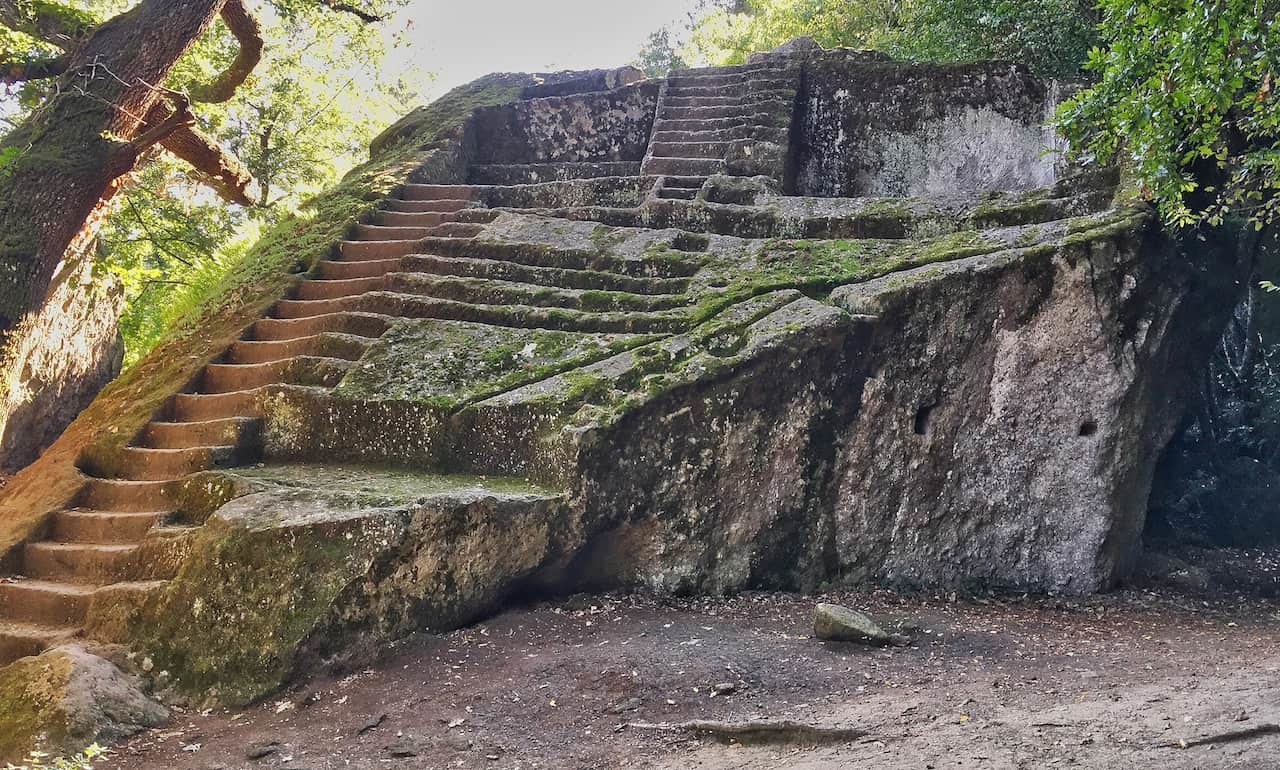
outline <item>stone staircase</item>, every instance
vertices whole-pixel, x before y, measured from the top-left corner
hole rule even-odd
[[[260,400],[272,386],[289,385],[328,389],[336,386],[373,343],[399,319],[428,318],[589,333],[666,332],[686,328],[689,276],[698,269],[698,261],[609,258],[593,250],[474,240],[475,235],[498,214],[478,202],[481,186],[406,184],[396,198],[386,200],[376,224],[358,224],[349,240],[340,241],[335,258],[323,260],[216,362],[207,365],[186,392],[174,394],[161,413],[124,448],[110,468],[91,468],[74,507],[57,513],[43,539],[26,545],[16,575],[0,580],[0,666],[81,634],[96,598],[125,591],[145,595],[176,575],[193,529],[174,502],[176,482],[191,473],[259,462],[262,458]]]
[[[181,561],[185,537],[193,530],[173,503],[174,481],[194,472],[255,462],[261,457],[259,397],[267,386],[286,384],[332,387],[392,321],[387,317],[369,313],[327,312],[330,304],[380,287],[402,260],[372,258],[384,253],[404,253],[419,238],[450,231],[460,211],[472,206],[470,188],[408,185],[400,198],[388,200],[377,225],[358,225],[352,240],[342,242],[339,259],[319,262],[313,276],[298,283],[291,299],[279,301],[268,318],[261,319],[215,363],[208,364],[188,392],[174,395],[158,418],[146,426],[121,453],[115,468],[92,469],[73,506],[55,514],[43,539],[24,546],[16,576],[0,579],[0,666],[79,635],[96,599],[108,595],[145,594],[174,576]]]
[[[710,175],[768,176],[780,185],[784,184],[791,122],[800,82],[800,67],[782,56],[755,64],[682,70],[671,73],[660,92],[655,124],[641,174],[661,177],[655,193],[659,199],[693,200]]]

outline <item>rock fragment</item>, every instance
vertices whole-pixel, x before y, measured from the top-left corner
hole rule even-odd
[[[876,646],[888,646],[896,643],[894,637],[865,614],[839,605],[820,603],[815,609],[814,634],[818,639],[829,641],[852,642]]]

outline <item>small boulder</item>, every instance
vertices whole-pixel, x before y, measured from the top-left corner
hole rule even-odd
[[[20,762],[30,751],[37,750],[55,754],[73,754],[96,742],[106,743],[126,737],[142,729],[162,725],[168,718],[168,711],[143,693],[136,678],[122,671],[107,660],[72,645],[49,650],[37,656],[24,658],[0,669],[0,762]]]
[[[876,646],[887,646],[895,644],[894,637],[865,614],[837,605],[821,603],[816,606],[814,625],[814,633],[817,638],[828,641],[854,642]]]

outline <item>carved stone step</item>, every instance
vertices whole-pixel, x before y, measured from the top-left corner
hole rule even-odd
[[[666,121],[736,121],[736,125],[752,125],[782,127],[789,123],[789,114],[784,116],[781,108],[774,112],[761,109],[761,105],[695,106],[668,106],[664,105],[659,107],[657,116],[664,130],[672,127],[666,125]]]
[[[424,226],[397,226],[362,224],[358,224],[355,229],[353,235],[355,239],[365,241],[382,241],[413,240],[425,237],[433,232],[438,225]]]
[[[127,544],[99,544],[38,542],[26,544],[23,553],[23,573],[31,578],[78,581],[101,581],[112,582],[129,579],[138,573],[139,565],[138,556],[140,547],[137,543]]]
[[[165,520],[170,514],[166,512],[135,512],[129,513],[76,509],[54,513],[49,539],[60,542],[123,543],[133,543],[141,541],[150,530]]]
[[[654,157],[646,160],[644,166],[644,173],[655,175],[677,175],[681,176],[704,175],[708,176],[724,171],[725,163],[722,159],[701,158]]]
[[[366,291],[375,290],[382,285],[383,279],[381,275],[367,277],[340,279],[307,279],[298,283],[294,290],[293,295],[295,299],[302,300],[329,299],[360,294]]]
[[[755,105],[771,102],[788,101],[794,98],[794,92],[774,91],[756,92],[752,91],[738,95],[697,96],[675,96],[668,94],[661,103],[663,108],[676,108],[699,107],[707,108],[718,107],[738,107],[748,109],[753,109]]]
[[[664,188],[657,189],[656,196],[661,199],[678,200],[695,200],[699,192],[699,189],[679,188]]]
[[[61,626],[48,626],[12,621],[0,622],[0,666],[7,665],[20,658],[39,654],[49,648],[63,643],[75,637],[78,632],[78,628]]]
[[[242,417],[260,417],[257,389],[248,391],[211,394],[175,394],[169,407],[170,416],[174,421],[193,422]]]
[[[434,212],[452,213],[464,210],[476,204],[470,199],[440,199],[408,200],[396,198],[384,200],[383,205],[387,212],[413,213]]]
[[[788,131],[782,128],[747,125],[734,126],[736,127],[696,131],[682,130],[656,130],[651,137],[651,144],[674,143],[731,142],[738,140],[748,140],[766,141],[782,144],[788,142]]]
[[[383,211],[378,214],[379,224],[391,227],[433,227],[441,224],[452,217],[452,212],[434,211],[411,212],[395,211]]]
[[[117,473],[121,478],[143,481],[161,481],[181,478],[192,473],[215,468],[228,467],[245,462],[250,458],[250,452],[245,448],[234,446],[211,446],[176,449],[160,449],[130,446],[120,450]]]
[[[334,386],[352,366],[352,361],[321,356],[297,356],[292,358],[257,364],[211,364],[205,367],[201,382],[201,392],[213,394],[244,391],[274,384],[318,385],[328,387]],[[296,304],[312,305],[339,302],[343,300],[318,300]]]
[[[183,449],[206,446],[246,445],[255,442],[260,428],[260,420],[248,417],[233,417],[216,420],[183,422],[152,421],[139,435],[138,445],[158,449]]]
[[[88,585],[32,579],[23,579],[11,581],[0,581],[0,619],[56,627],[75,627],[83,623],[94,593],[94,587]]]
[[[766,116],[749,115],[745,114],[731,117],[707,118],[698,117],[688,118],[660,118],[655,121],[654,134],[676,131],[685,132],[698,132],[757,129],[780,128]]]
[[[696,190],[701,189],[707,181],[707,177],[703,176],[665,176],[662,180],[662,186],[665,188],[679,188]]]
[[[354,262],[327,260],[322,260],[317,263],[315,275],[322,280],[346,280],[360,278],[380,277],[386,273],[400,268],[401,258],[391,258],[382,260],[369,260]]]
[[[404,184],[397,195],[400,199],[413,201],[434,200],[476,200],[479,192],[475,186],[469,185],[410,184]]]
[[[747,75],[777,74],[786,70],[790,64],[786,62],[769,60],[764,62],[735,65],[713,66],[675,70],[670,73],[668,81],[677,82],[682,82],[686,80],[699,80],[704,78],[733,77],[740,78]]]
[[[345,240],[340,242],[339,251],[341,260],[348,261],[383,260],[397,258],[420,251],[420,239],[408,240],[360,241]]]
[[[656,157],[675,158],[697,158],[724,159],[732,142],[720,141],[717,142],[677,143],[663,142],[653,142],[650,146],[650,154]]]
[[[510,185],[533,184],[572,180],[636,175],[640,167],[637,161],[609,161],[605,162],[571,162],[524,164],[488,164],[472,165],[469,170],[469,180],[476,184],[489,185]]]
[[[134,481],[96,478],[88,478],[81,490],[77,502],[80,507],[105,512],[151,512],[173,510],[173,502],[168,492],[168,481]]]
[[[795,78],[768,76],[758,76],[744,77],[740,75],[726,75],[722,76],[706,76],[698,78],[677,78],[670,80],[666,94],[671,97],[710,97],[728,95],[794,90],[797,84]]]
[[[158,527],[152,529],[144,542],[129,544],[104,544],[41,542],[27,544],[23,550],[23,573],[31,578],[78,583],[110,583],[172,579],[189,548],[194,527]]]
[[[683,295],[632,294],[627,292],[611,292],[550,287],[540,284],[485,278],[473,278],[422,273],[398,273],[388,276],[388,290],[392,292],[445,299],[480,305],[522,305],[532,307],[557,307],[589,312],[625,310],[649,311],[670,309],[687,303]]]
[[[267,318],[254,322],[251,332],[258,341],[278,341],[293,340],[328,332],[334,332],[370,338],[380,337],[395,320],[386,316],[372,313],[350,312],[343,312],[300,319]]]
[[[372,312],[400,318],[429,318],[528,328],[543,328],[567,331],[594,332],[662,332],[683,329],[688,321],[682,311],[635,311],[598,313],[559,308],[516,304],[495,304],[470,302],[411,294],[380,291],[343,299],[315,301],[317,312],[326,308],[348,312]]]
[[[332,332],[294,339],[277,341],[251,340],[236,341],[229,350],[226,363],[238,364],[267,363],[307,355],[355,361],[362,357],[373,339],[368,337]]]
[[[592,289],[630,292],[636,294],[676,294],[686,290],[689,280],[685,278],[646,278],[601,271],[536,266],[507,261],[468,257],[451,257],[432,255],[412,255],[402,260],[404,269],[440,275],[451,275],[480,278],[489,278],[573,289]]]

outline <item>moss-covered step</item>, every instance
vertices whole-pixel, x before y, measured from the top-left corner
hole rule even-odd
[[[371,347],[363,360],[335,387],[334,396],[352,399],[398,399],[431,403],[448,409],[590,363],[652,338],[629,334],[593,334],[537,329],[503,327],[459,321],[428,320],[408,321],[398,324]]]
[[[1053,187],[1024,193],[998,193],[947,198],[819,198],[776,195],[754,180],[713,175],[699,200],[652,199],[639,209],[593,205],[548,209],[544,214],[576,221],[596,222],[619,228],[668,228],[749,238],[809,238],[813,239],[886,238],[901,239],[931,236],[968,229],[1039,223],[1107,211],[1115,196],[1114,174],[1094,173],[1064,179]]]
[[[259,490],[224,505],[200,529],[189,558],[176,578],[129,613],[128,623],[135,646],[154,661],[156,675],[178,692],[221,703],[246,703],[270,694],[302,666],[317,659],[381,644],[415,630],[448,630],[490,611],[519,581],[562,553],[568,513],[560,494],[517,479],[486,479],[328,466],[271,466],[242,472]]]
[[[477,303],[379,290],[337,300],[281,301],[276,303],[274,311],[281,321],[293,321],[295,329],[314,330],[306,321],[349,313],[375,314],[397,318],[429,318],[466,321],[512,327],[532,327],[570,331],[609,333],[660,333],[683,329],[689,318],[687,309],[644,311],[613,311],[607,309],[601,312],[524,304]]]
[[[569,289],[501,279],[434,275],[419,273],[402,272],[389,274],[385,280],[385,290],[399,293],[412,294],[479,304],[506,304],[564,308],[583,311],[644,311],[667,310],[686,304],[689,299],[679,294],[635,294],[623,291],[608,291],[596,289]]]
[[[451,416],[462,405],[582,366],[656,339],[653,335],[591,334],[430,319],[402,321],[385,334],[332,392],[289,387],[275,388],[262,402],[266,456],[290,460],[317,459],[386,462],[441,468],[450,466]]]
[[[465,406],[451,419],[451,467],[469,472],[534,474],[539,478],[567,480],[574,472],[572,443],[583,426],[618,419],[690,376],[703,376],[737,361],[738,354],[768,325],[764,318],[784,319],[790,331],[802,335],[807,332],[804,321],[786,309],[794,304],[806,311],[845,316],[842,312],[807,299],[795,291],[775,291],[734,304],[691,331],[644,344],[591,363],[511,389]]]
[[[569,289],[626,292],[634,294],[682,294],[689,285],[689,278],[670,278],[640,277],[604,271],[535,266],[509,261],[475,257],[451,257],[435,255],[410,255],[398,261],[396,267],[403,270],[464,277],[496,279]]]

